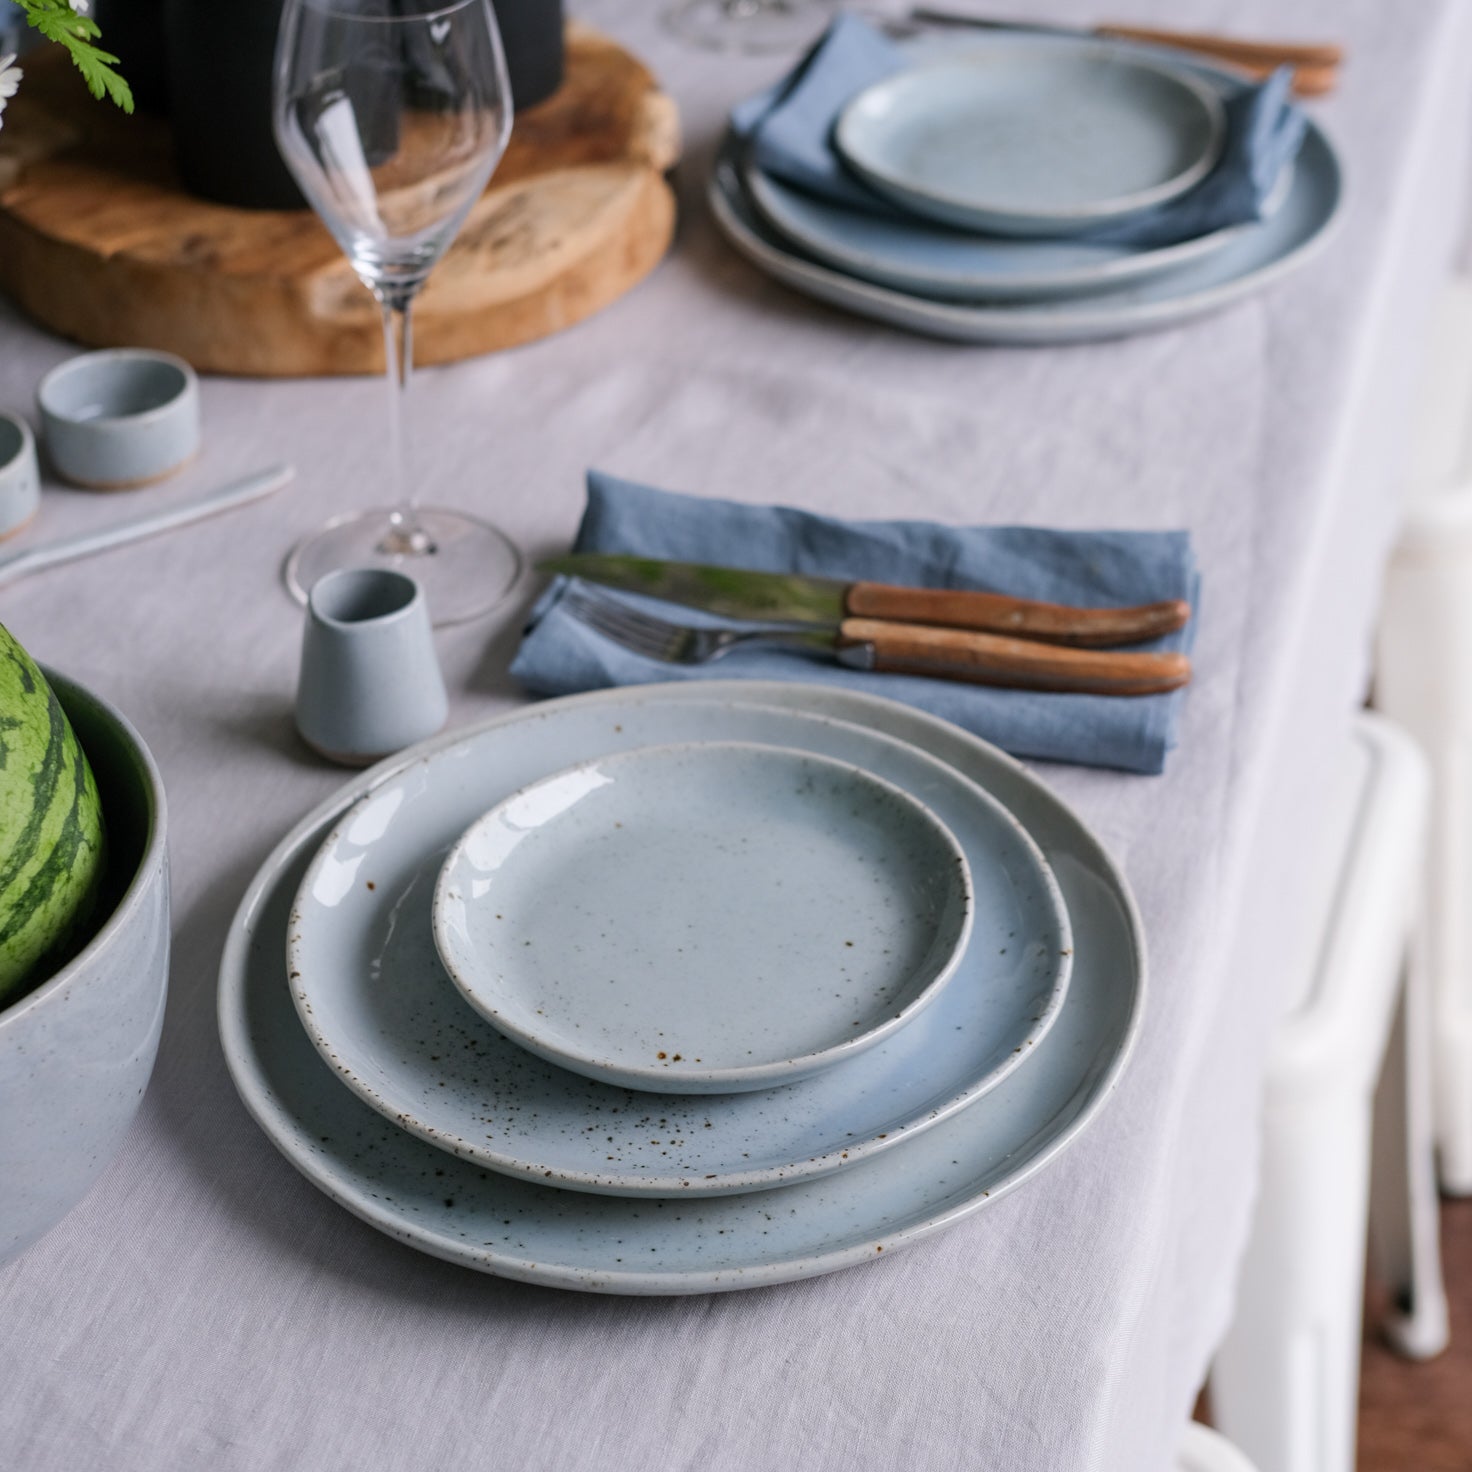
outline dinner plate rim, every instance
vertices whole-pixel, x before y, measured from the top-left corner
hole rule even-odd
[[[938,1103],[933,1097],[901,1120],[866,1126],[861,1135],[776,1165],[721,1170],[715,1175],[680,1173],[645,1177],[620,1169],[596,1171],[553,1167],[515,1151],[488,1148],[445,1120],[405,1108],[370,1077],[322,1019],[321,999],[311,995],[289,945],[283,947],[283,970],[299,1024],[315,1052],[334,1072],[339,1083],[377,1114],[436,1148],[517,1179],[583,1193],[671,1199],[744,1193],[818,1179],[882,1153],[979,1103],[1012,1073],[1055,1024],[1073,981],[1073,924],[1058,878],[1029,828],[986,787],[947,763],[910,743],[852,721],[792,704],[734,697],[698,701],[705,712],[736,708],[803,726],[836,726],[857,733],[861,741],[896,747],[901,760],[915,764],[919,781],[928,766],[968,790],[989,823],[999,824],[1023,850],[1034,878],[1040,881],[1062,948],[1045,1001],[1025,1032],[1014,1037],[1012,1053],[978,1072],[974,1065],[963,1084]],[[496,727],[488,722],[421,744],[413,761],[394,765],[379,782],[347,800],[321,838],[296,893],[290,916],[296,922],[318,857],[340,839],[353,820],[372,800]],[[525,707],[525,714],[549,711],[575,700],[590,706],[589,695]],[[639,706],[651,687],[627,690],[615,706]],[[873,1066],[861,1057],[841,1064],[846,1069]],[[784,739],[804,740],[796,729]],[[654,696],[650,704],[672,703]]]
[[[1313,129],[1331,166],[1334,201],[1318,230],[1282,255],[1229,280],[1198,291],[1154,301],[1088,305],[1089,298],[1070,299],[1066,310],[1048,302],[1000,303],[977,306],[920,297],[852,277],[764,239],[735,215],[721,181],[727,171],[740,188],[731,155],[720,158],[707,183],[706,196],[719,229],[736,249],[766,275],[801,294],[865,318],[951,340],[982,345],[1053,346],[1131,334],[1178,325],[1219,310],[1272,285],[1322,252],[1338,232],[1344,216],[1343,164],[1321,130]]]
[[[252,921],[272,885],[297,853],[357,796],[390,779],[424,754],[424,746],[384,761],[320,803],[279,842],[252,879],[231,921],[219,972],[217,1022],[227,1067],[245,1109],[289,1163],[327,1196],[381,1232],[436,1257],[515,1280],[586,1291],[641,1295],[665,1295],[728,1291],[798,1280],[874,1260],[877,1248],[906,1246],[939,1232],[1009,1194],[1055,1161],[1095,1123],[1114,1092],[1139,1043],[1149,986],[1149,964],[1143,926],[1135,898],[1120,869],[1073,807],[1005,753],[937,718],[878,696],[781,682],[709,681],[694,689],[678,687],[689,699],[736,698],[749,694],[793,708],[814,689],[838,710],[895,707],[889,714],[903,726],[930,731],[941,745],[958,740],[987,762],[1008,772],[1032,800],[1051,808],[1063,825],[1075,831],[1122,915],[1134,964],[1130,1009],[1107,1067],[1090,1084],[1090,1097],[1050,1141],[989,1188],[946,1197],[932,1214],[866,1241],[799,1259],[704,1271],[680,1269],[605,1273],[476,1250],[406,1219],[367,1193],[346,1187],[319,1159],[297,1120],[273,1100],[269,1086],[253,1069],[245,1008]],[[429,742],[429,750],[525,715],[523,707]],[[562,698],[609,702],[630,692],[618,689]]]
[[[818,753],[756,741],[715,739],[652,744],[589,757],[544,776],[506,796],[472,822],[454,843],[437,876],[431,904],[435,946],[449,978],[472,1008],[514,1042],[555,1065],[614,1086],[664,1094],[740,1092],[776,1087],[805,1078],[865,1051],[900,1029],[934,1001],[962,964],[972,933],[976,901],[970,862],[951,828],[918,796],[853,763]],[[595,1056],[491,1006],[450,938],[445,911],[454,870],[478,831],[531,791],[591,767],[670,758],[675,753],[718,748],[806,762],[843,773],[847,778],[876,788],[927,830],[936,845],[935,862],[943,863],[948,903],[943,952],[933,943],[897,991],[904,1003],[896,1011],[866,1003],[865,1016],[871,1020],[862,1032],[758,1064],[682,1069],[677,1073],[615,1057]]]
[[[988,38],[985,47],[975,42],[952,56],[919,63],[870,84],[846,103],[834,125],[833,143],[848,165],[871,186],[938,221],[1022,239],[1052,235],[1063,237],[1125,220],[1175,200],[1202,181],[1219,160],[1227,133],[1223,98],[1197,74],[1165,57],[1139,54],[1098,38],[1057,36],[1047,49],[1027,45],[1028,38],[1013,35]],[[883,93],[914,86],[939,73],[983,70],[974,59],[1004,47],[1045,61],[1065,56],[1072,64],[1100,58],[1156,76],[1190,96],[1203,112],[1207,127],[1205,145],[1190,163],[1168,179],[1131,193],[1074,205],[1022,209],[1000,201],[968,200],[920,183],[875,162],[872,152],[853,145],[860,119]]]

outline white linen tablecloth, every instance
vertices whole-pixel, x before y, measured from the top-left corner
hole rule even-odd
[[[164,1040],[155,1078],[122,1155],[72,1217],[0,1277],[0,1466],[20,1472],[447,1468],[853,1472],[857,1469],[1162,1470],[1225,1322],[1252,1198],[1256,1098],[1273,1022],[1291,1000],[1305,867],[1348,716],[1361,693],[1378,573],[1393,531],[1395,473],[1425,320],[1460,220],[1472,59],[1466,6],[1349,0],[1135,1],[1109,17],[1345,41],[1351,54],[1340,96],[1318,109],[1344,152],[1352,197],[1343,231],[1317,264],[1266,295],[1183,330],[1075,349],[994,352],[936,344],[839,316],[764,282],[717,239],[700,197],[725,107],[779,65],[695,54],[659,33],[655,0],[587,0],[579,12],[643,52],[682,104],[689,139],[675,252],[651,280],[590,323],[530,348],[419,375],[411,427],[429,498],[481,508],[537,556],[564,548],[578,520],[587,465],[675,488],[858,515],[1192,529],[1206,579],[1196,669],[1180,747],[1160,780],[1055,767],[1044,774],[1095,824],[1137,886],[1152,949],[1153,987],[1141,1049],[1110,1108],[1081,1141],[1038,1179],[956,1229],[861,1270],[747,1294],[655,1301],[586,1297],[500,1282],[413,1253],[332,1206],[275,1153],[234,1098],[214,1032],[214,984],[225,928],[253,872],[286,828],[342,780],[299,745],[290,725],[301,617],[279,588],[280,559],[300,532],[380,496],[380,382],[205,382],[206,452],[176,484],[115,499],[51,491],[35,540],[172,501],[285,455],[300,469],[293,489],[255,508],[17,585],[0,596],[0,616],[36,654],[119,703],[150,741],[169,787],[177,946]],[[439,639],[458,722],[518,701],[504,679],[524,603]],[[26,410],[41,372],[74,350],[0,307],[0,406]],[[1049,0],[1050,17],[1086,19],[1083,0]]]

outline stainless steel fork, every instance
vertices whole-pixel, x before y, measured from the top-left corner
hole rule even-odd
[[[805,649],[835,657],[860,668],[872,667],[872,654],[859,647],[849,650],[837,648],[833,630],[802,624],[771,625],[755,630],[697,627],[672,623],[647,614],[585,586],[570,585],[562,602],[567,611],[582,623],[634,653],[666,663],[689,665],[706,664],[743,645],[764,645]]]

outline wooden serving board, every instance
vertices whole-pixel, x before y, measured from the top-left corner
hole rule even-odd
[[[271,377],[383,371],[380,310],[323,226],[310,211],[245,211],[203,201],[182,192],[174,170],[167,125],[92,101],[65,57],[28,57],[25,79],[0,128],[0,287],[42,325],[90,346],[145,346],[175,352],[203,371]],[[566,82],[556,95],[516,119],[510,146],[491,184],[415,304],[415,362],[442,363],[521,344],[563,329],[604,307],[641,280],[660,261],[674,233],[675,199],[663,176],[680,152],[677,113],[643,65],[609,39],[575,23],[569,26]]]

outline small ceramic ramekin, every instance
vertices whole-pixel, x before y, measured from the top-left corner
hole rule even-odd
[[[47,457],[58,474],[72,483],[92,489],[124,489],[144,485],[170,474],[192,458],[200,445],[200,416],[197,378],[189,364],[171,354],[140,349],[116,349],[83,354],[60,365],[44,377],[36,393]]]
[[[18,416],[0,413],[0,539],[18,531],[30,521],[39,507],[40,495],[39,474],[34,440],[29,425]]]

